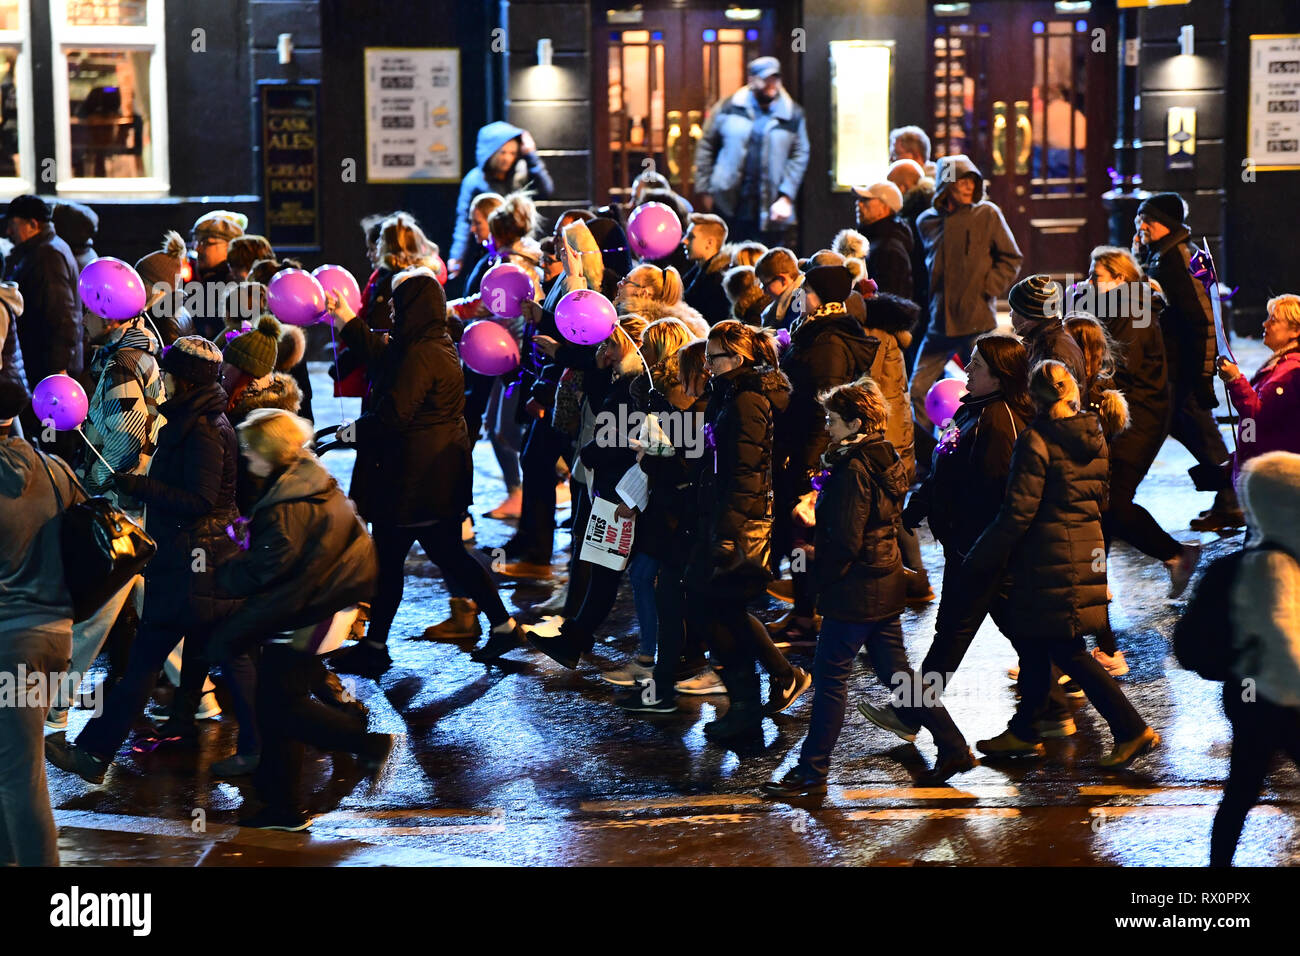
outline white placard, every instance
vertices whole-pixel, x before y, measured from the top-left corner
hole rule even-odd
[[[629,559],[634,535],[634,519],[616,517],[616,504],[597,497],[593,499],[590,517],[582,541],[580,560],[618,570],[625,568]]]
[[[1250,89],[1247,154],[1254,169],[1263,171],[1300,169],[1300,34],[1283,35],[1251,35]]]
[[[889,165],[889,112],[893,42],[831,41],[830,46],[833,120],[832,137],[833,187],[841,189],[883,181]]]
[[[452,48],[366,48],[364,62],[366,113],[367,182],[459,182],[461,177],[460,136],[460,75],[459,50]]]

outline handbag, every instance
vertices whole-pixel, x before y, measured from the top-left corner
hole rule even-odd
[[[59,533],[65,580],[72,598],[74,623],[90,618],[112,596],[143,570],[157,550],[154,540],[132,519],[105,497],[90,497],[70,469],[60,463],[73,485],[86,496],[84,500],[66,508],[46,455],[38,452],[54,492],[61,521]]]

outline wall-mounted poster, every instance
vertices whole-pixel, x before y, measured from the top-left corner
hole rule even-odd
[[[259,83],[262,135],[263,198],[266,236],[274,248],[295,251],[320,250],[320,236],[317,151],[319,135],[318,84]]]
[[[1300,170],[1300,34],[1281,35],[1250,35],[1251,48],[1247,157],[1257,171]]]
[[[837,190],[845,190],[855,185],[868,185],[884,180],[889,164],[889,110],[891,91],[893,42],[833,41],[830,45],[832,114],[832,187]]]
[[[368,182],[459,182],[461,176],[460,151],[460,93],[459,50],[452,48],[366,48],[364,60],[366,101],[367,175]]]

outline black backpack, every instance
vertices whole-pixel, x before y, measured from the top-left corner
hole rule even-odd
[[[1222,682],[1230,679],[1238,654],[1232,645],[1233,627],[1230,610],[1233,585],[1245,554],[1263,550],[1285,550],[1264,541],[1256,550],[1235,552],[1219,557],[1207,566],[1182,616],[1176,624],[1173,639],[1175,657],[1184,669],[1196,672],[1205,679]]]

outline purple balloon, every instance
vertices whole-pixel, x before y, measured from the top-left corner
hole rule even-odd
[[[592,345],[602,342],[612,334],[617,323],[617,312],[612,303],[600,293],[589,289],[573,290],[563,296],[556,306],[555,320],[560,333],[570,342],[581,345]]]
[[[82,270],[78,282],[78,291],[85,306],[96,315],[108,320],[119,321],[130,319],[138,315],[144,310],[147,299],[147,290],[136,270],[128,263],[113,257],[102,257],[90,263]]]
[[[33,410],[41,422],[52,422],[56,430],[65,431],[76,429],[85,419],[88,413],[88,398],[83,388],[76,380],[65,374],[55,374],[42,379],[34,389],[32,398]]]
[[[492,320],[482,320],[470,324],[463,333],[459,346],[461,359],[472,370],[482,375],[493,376],[505,374],[517,368],[520,362],[519,348],[514,338],[506,328]]]
[[[961,399],[967,392],[966,384],[957,378],[945,378],[938,381],[930,388],[926,396],[924,405],[926,414],[935,425],[941,425],[952,419],[961,403]]]
[[[361,293],[355,277],[344,267],[332,264],[325,264],[312,271],[311,275],[319,282],[323,291],[340,296],[354,313],[359,313],[361,306]]]
[[[325,295],[321,285],[313,275],[301,269],[291,268],[275,274],[267,287],[268,306],[273,315],[283,323],[300,326],[310,326],[319,320],[325,310]]]
[[[648,202],[635,208],[627,221],[627,237],[632,250],[641,258],[655,260],[670,256],[681,242],[682,236],[681,224],[676,212],[664,203]]]
[[[483,277],[480,287],[480,296],[482,301],[494,316],[509,319],[518,318],[521,313],[521,301],[532,298],[534,292],[532,279],[528,272],[515,263],[501,262],[490,268]]]

